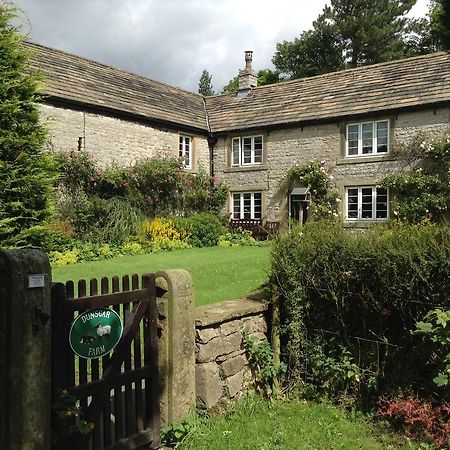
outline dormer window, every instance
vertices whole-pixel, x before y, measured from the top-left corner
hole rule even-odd
[[[180,136],[179,139],[179,156],[182,162],[185,169],[192,169],[192,138],[188,136]]]
[[[232,166],[241,166],[262,164],[263,158],[263,136],[247,136],[245,137],[237,137],[232,139]]]
[[[383,121],[362,122],[360,123],[348,124],[346,130],[346,157],[355,157],[381,155],[387,154],[389,151],[389,120],[381,120]]]

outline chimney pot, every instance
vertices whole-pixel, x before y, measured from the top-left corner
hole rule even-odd
[[[252,88],[257,87],[257,73],[253,70],[252,65],[252,59],[253,51],[247,50],[245,53],[245,68],[239,71],[239,75],[238,77],[239,81],[238,96],[245,96],[249,94]]]
[[[246,65],[245,69],[248,70],[252,70],[252,57],[253,51],[245,51],[245,59]]]

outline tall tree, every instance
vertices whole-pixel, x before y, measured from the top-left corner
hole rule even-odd
[[[322,14],[317,20],[313,22],[313,29],[303,32],[299,38],[295,38],[292,42],[286,41],[277,44],[277,50],[272,60],[276,68],[291,78],[298,78],[321,74],[342,69],[345,65],[341,41],[335,27],[327,21]]]
[[[277,44],[277,51],[273,58],[273,62],[277,69],[294,78],[319,74],[347,67],[353,67],[396,59],[406,55],[405,37],[408,33],[409,22],[406,16],[417,0],[330,0],[330,5],[326,5],[323,11],[313,25],[313,29],[305,32],[292,42],[285,42]]]
[[[430,18],[430,23],[431,33],[435,40],[437,49],[442,50],[450,50],[450,0],[436,0],[431,3],[429,16]]]
[[[271,84],[274,84],[279,82],[282,81],[281,74],[279,70],[274,71],[270,69],[263,69],[257,72],[257,85],[260,86]]]
[[[223,88],[221,92],[223,94],[230,94],[235,93],[238,91],[239,87],[239,80],[238,76],[236,76],[228,82]]]
[[[407,28],[409,32],[406,37],[405,41],[407,49],[407,55],[412,55],[429,53],[442,50],[450,50],[450,0],[431,0],[429,6],[429,10],[426,18],[410,21]]]
[[[15,9],[7,2],[0,5],[0,194],[0,246],[17,246],[38,245],[42,243],[44,232],[43,222],[51,215],[50,197],[53,189],[52,184],[55,174],[53,159],[42,149],[46,138],[46,132],[39,120],[38,103],[40,97],[38,93],[38,75],[32,71],[29,63],[30,53],[22,46],[23,38],[19,33],[17,26],[12,23],[18,19]]]
[[[198,86],[198,92],[202,95],[206,96],[210,96],[214,95],[214,93],[212,83],[212,77],[206,69],[204,69],[201,75]]]

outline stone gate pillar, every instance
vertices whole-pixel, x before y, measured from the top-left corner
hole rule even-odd
[[[187,271],[178,269],[156,272],[156,283],[165,293],[157,299],[157,303],[160,326],[160,334],[158,352],[160,376],[160,400],[161,420],[163,424],[167,425],[184,417],[195,408],[195,336],[194,313],[194,288],[192,278]]]
[[[50,305],[51,273],[48,258],[42,251],[31,249],[0,251],[0,449],[11,450],[47,450],[51,448],[50,439],[51,390],[51,350]]]

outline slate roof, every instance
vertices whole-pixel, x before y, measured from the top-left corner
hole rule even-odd
[[[397,110],[450,101],[450,54],[443,52],[368,66],[266,86],[254,88],[246,98],[227,95],[206,98],[207,108],[212,131],[217,132],[256,128],[270,128],[274,126],[298,123],[309,123],[317,121],[326,121],[377,112]]]
[[[44,92],[50,99],[55,98],[63,101],[74,102],[132,115],[146,120],[182,126],[207,132],[208,128],[203,97],[153,80],[58,50],[32,43],[24,44],[34,52],[33,63],[44,72]]]
[[[338,120],[377,113],[397,111],[407,108],[431,107],[450,103],[450,54],[443,52],[352,69],[255,88],[245,97],[226,95],[204,97],[156,81],[83,58],[36,44],[26,43],[35,53],[34,60],[36,65],[45,72],[45,92],[50,98],[90,105],[128,114],[149,120],[183,126],[203,132],[221,133],[242,130],[279,128],[286,126]]]

